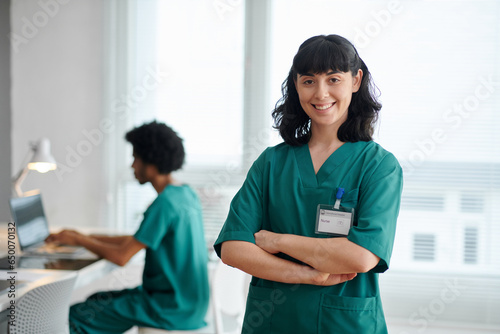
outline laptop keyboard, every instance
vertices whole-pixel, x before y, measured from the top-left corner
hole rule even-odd
[[[82,247],[60,245],[52,243],[47,243],[37,247],[32,253],[30,250],[30,253],[46,254],[74,254],[74,253],[83,251]]]

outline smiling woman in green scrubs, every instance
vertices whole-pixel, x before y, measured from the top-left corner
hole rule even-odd
[[[288,77],[283,86],[284,94],[273,113],[275,125],[284,140],[282,144],[266,149],[252,166],[242,187],[232,201],[227,219],[214,248],[224,263],[238,268],[252,275],[242,333],[298,333],[302,334],[347,333],[387,333],[378,284],[378,274],[388,269],[394,238],[402,188],[402,169],[394,156],[372,141],[373,130],[381,105],[377,102],[370,73],[352,44],[342,37],[335,35],[312,37],[303,43],[295,57]]]

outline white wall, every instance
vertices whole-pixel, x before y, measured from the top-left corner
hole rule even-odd
[[[8,38],[1,38],[0,41],[0,222],[8,221],[10,217],[10,213],[8,204],[8,200],[10,196],[11,176],[11,111],[10,88],[10,46]],[[10,30],[10,21],[9,17],[10,9],[10,1],[0,1],[0,36],[7,36]]]
[[[43,174],[31,171],[23,185],[23,190],[41,189],[47,216],[51,224],[57,226],[97,226],[105,224],[106,195],[104,173],[104,143],[98,135],[90,139],[84,133],[94,133],[103,117],[102,89],[103,85],[103,2],[99,0],[11,0],[12,53],[12,174],[19,169],[26,158],[29,142],[44,137],[50,138],[54,157],[60,165],[58,171]]]

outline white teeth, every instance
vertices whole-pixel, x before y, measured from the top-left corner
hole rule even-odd
[[[315,108],[319,110],[325,110],[329,108],[334,104],[332,102],[331,104],[322,106],[315,105]]]

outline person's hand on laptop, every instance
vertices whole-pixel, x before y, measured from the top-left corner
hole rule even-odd
[[[78,232],[73,230],[64,230],[60,232],[55,234],[51,234],[46,238],[45,242],[49,243],[53,243],[67,245],[75,246],[79,245],[77,240],[81,235],[82,234]]]

